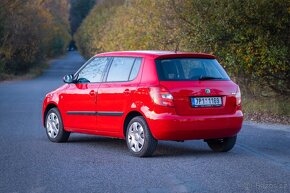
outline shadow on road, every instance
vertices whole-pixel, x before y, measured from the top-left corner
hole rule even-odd
[[[186,157],[197,156],[204,156],[206,157],[211,156],[215,156],[216,153],[212,152],[209,148],[208,150],[204,148],[196,147],[195,147],[193,143],[192,146],[188,146],[188,144],[175,142],[166,142],[160,141],[157,147],[157,149],[153,157],[166,158],[171,157],[182,156],[180,157],[188,156]],[[112,152],[128,151],[127,146],[125,140],[122,139],[110,138],[95,136],[83,135],[85,136],[74,136],[70,137],[67,143],[76,144],[80,144],[86,146],[92,147],[92,146],[99,149],[105,149]]]

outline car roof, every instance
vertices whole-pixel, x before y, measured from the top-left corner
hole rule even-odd
[[[169,51],[145,50],[141,51],[136,50],[138,51],[121,51],[107,52],[94,55],[97,56],[119,56],[138,57],[147,57],[155,59],[174,58],[200,58],[215,59],[215,56],[210,54],[203,53],[187,52],[179,52]]]

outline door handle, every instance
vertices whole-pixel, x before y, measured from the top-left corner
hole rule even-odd
[[[95,96],[96,92],[93,90],[92,89],[89,93],[90,96]]]
[[[126,94],[130,94],[130,90],[129,89],[125,89],[123,93]]]

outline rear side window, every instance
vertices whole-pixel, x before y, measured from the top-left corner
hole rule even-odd
[[[190,80],[229,80],[228,75],[218,62],[217,60],[213,59],[208,59],[188,58],[178,58],[174,59],[166,59],[156,60],[156,64],[159,80],[167,81]]]
[[[142,59],[140,58],[136,58],[136,59],[133,66],[131,71],[129,80],[132,80],[136,78],[138,74],[142,61]]]
[[[107,78],[107,82],[120,82],[127,81],[135,79],[139,71],[142,59],[141,58],[125,57],[114,57],[110,68],[108,74]]]

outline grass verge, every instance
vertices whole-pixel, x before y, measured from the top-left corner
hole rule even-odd
[[[288,97],[275,97],[269,98],[271,97],[263,98],[256,98],[244,97],[243,100],[243,105],[242,103],[245,120],[248,120],[260,122],[269,122],[273,123],[290,124],[290,98]]]

